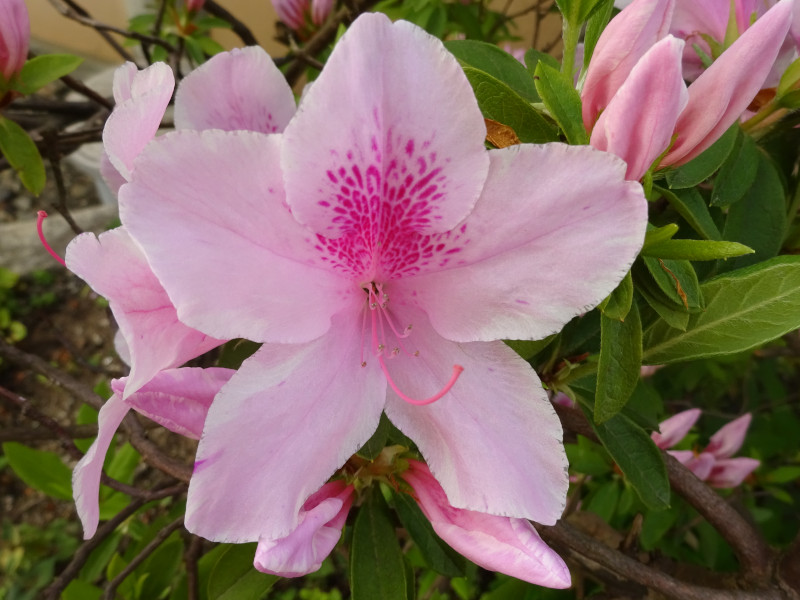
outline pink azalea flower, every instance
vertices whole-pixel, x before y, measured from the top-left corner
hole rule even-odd
[[[0,0],[0,83],[7,82],[20,72],[27,58],[30,33],[29,15],[24,0]]]
[[[334,0],[272,0],[272,4],[280,21],[295,31],[301,31],[305,29],[307,25],[309,15],[312,24],[318,26],[324,23],[334,6]]]
[[[104,459],[115,433],[126,414],[132,409],[154,420],[172,431],[194,439],[200,438],[206,414],[213,398],[233,374],[233,370],[218,368],[183,368],[161,371],[137,392],[124,397],[127,378],[112,380],[113,395],[102,407],[98,416],[98,434],[96,440],[73,470],[73,493],[79,518],[83,524],[85,540],[91,538],[95,533],[99,519],[98,493]]]
[[[746,457],[730,458],[741,448],[752,416],[748,413],[724,426],[712,436],[707,446],[699,454],[689,450],[668,450],[670,454],[692,471],[697,477],[713,487],[726,488],[737,486],[753,471],[760,465],[760,461]],[[659,448],[667,449],[672,447],[682,440],[701,415],[700,409],[689,409],[673,416],[660,424],[660,433],[654,432],[651,437]]]
[[[485,124],[465,74],[439,41],[411,24],[362,14],[339,43],[282,136],[243,131],[180,131],[157,138],[138,156],[130,182],[120,190],[121,217],[186,325],[217,339],[244,337],[262,344],[212,402],[198,452],[187,505],[187,528],[212,540],[239,542],[284,538],[297,528],[305,501],[375,432],[382,411],[417,444],[454,507],[552,524],[560,516],[568,484],[560,424],[532,368],[499,340],[507,337],[537,339],[559,330],[572,317],[595,305],[617,285],[642,246],[647,207],[639,184],[624,181],[624,164],[613,156],[585,147],[523,145],[489,152],[484,148]]]
[[[547,546],[529,521],[456,508],[451,505],[447,496],[426,465],[418,461],[409,460],[410,469],[402,476],[413,488],[420,507],[433,526],[435,532],[454,549],[478,565],[489,570],[501,572],[524,581],[553,588],[568,588],[572,584],[568,568],[560,556]]]

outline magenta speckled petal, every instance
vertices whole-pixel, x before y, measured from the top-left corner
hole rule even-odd
[[[471,88],[460,66],[439,40],[407,22],[391,23],[384,14],[363,14],[337,44],[320,77],[312,84],[292,122],[287,126],[281,164],[285,175],[287,201],[298,220],[331,239],[358,232],[366,246],[386,244],[410,230],[426,233],[449,230],[467,215],[478,197],[487,172],[488,160],[483,144],[486,132],[484,122]]]
[[[212,404],[198,451],[187,503],[186,527],[192,532],[212,540],[237,543],[286,537],[298,526],[301,506],[375,432],[384,403],[386,382],[377,364],[361,368],[361,321],[350,314],[335,318],[326,336],[306,344],[266,345],[246,361]]]
[[[76,237],[68,246],[66,256],[67,267],[83,279],[98,293],[107,299],[130,352],[131,371],[127,381],[126,396],[136,391],[161,370],[178,366],[223,343],[183,324],[178,318],[176,311],[163,287],[154,274],[137,244],[132,240],[125,229],[121,227],[101,234],[98,239],[94,234],[86,233]]]
[[[615,156],[586,147],[549,144],[544,146],[524,145],[491,152],[492,164],[484,191],[472,214],[454,231],[419,244],[430,256],[421,275],[407,277],[394,283],[406,301],[415,303],[429,315],[433,327],[444,337],[458,341],[486,341],[498,339],[540,339],[559,330],[569,319],[592,308],[614,289],[631,266],[643,242],[647,218],[647,205],[640,184],[623,181],[625,164]]]
[[[264,133],[282,132],[294,113],[296,108],[293,94],[285,78],[265,51],[261,47],[254,46],[218,54],[189,74],[181,83],[176,94],[174,123],[178,129],[198,129],[249,130]]]
[[[245,338],[260,342],[303,343],[322,335],[328,329],[331,316],[363,299],[363,291],[319,264],[319,252],[314,249],[317,237],[296,222],[285,205],[278,159],[280,138],[252,132],[183,131],[168,134],[153,142],[139,158],[133,181],[120,190],[121,218],[132,235],[142,247],[156,275],[162,281],[182,321],[210,335],[226,339]]]
[[[534,370],[502,342],[457,344],[439,337],[426,322],[423,313],[399,310],[398,321],[413,324],[412,332],[403,342],[407,352],[386,360],[387,369],[401,391],[414,398],[424,398],[437,391],[449,379],[452,365],[460,365],[464,369],[454,386],[443,398],[427,406],[414,406],[401,399],[392,391],[388,391],[386,414],[398,428],[415,441],[453,506],[497,515],[527,518],[546,524],[553,524],[562,514],[568,485],[567,462],[563,446],[561,425]]]

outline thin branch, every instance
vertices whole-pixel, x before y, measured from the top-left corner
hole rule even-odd
[[[162,529],[126,566],[105,588],[102,598],[105,600],[114,600],[117,587],[149,556],[176,530],[183,526],[184,517],[182,516],[177,519]]]
[[[79,20],[82,19],[88,19],[91,21],[89,13],[84,9],[80,7],[73,2],[65,1],[65,7],[60,0],[49,0],[50,4],[63,15],[74,20],[77,20],[86,26],[90,24]],[[101,37],[126,61],[136,62],[132,56],[105,30],[90,25],[94,28]]]
[[[0,444],[11,441],[16,442],[32,442],[53,440],[62,438],[61,433],[45,429],[17,428],[7,428],[0,431]],[[97,435],[97,424],[85,424],[87,425],[64,426],[62,431],[72,439],[81,439],[93,437]]]
[[[87,86],[82,82],[68,75],[61,77],[61,81],[71,89],[76,92],[86,97],[109,110],[113,110],[114,106],[114,103],[106,97],[102,96],[92,89]]]
[[[53,172],[55,182],[58,194],[58,203],[52,203],[52,207],[63,217],[70,227],[75,235],[79,235],[84,232],[75,221],[70,212],[67,203],[67,193],[60,164],[60,158],[55,133],[51,131],[47,131],[43,133],[44,147]]]
[[[258,41],[255,37],[250,29],[242,22],[236,18],[227,10],[212,0],[206,0],[203,6],[205,11],[212,15],[228,22],[232,27],[232,31],[243,41],[245,45],[259,45]]]
[[[186,551],[184,555],[184,559],[186,571],[187,591],[187,600],[198,600],[199,596],[199,582],[198,561],[201,555],[203,546],[203,540],[199,537],[189,533],[190,540]]]

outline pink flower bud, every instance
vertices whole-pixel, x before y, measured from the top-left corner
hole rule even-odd
[[[3,79],[8,80],[19,73],[26,60],[27,56],[30,33],[30,28],[28,12],[24,0],[0,0],[0,73]]]
[[[254,566],[260,571],[286,577],[297,577],[316,571],[338,542],[350,508],[353,501],[354,487],[341,481],[334,481],[325,484],[305,502],[300,512],[298,526],[287,536],[277,540],[259,539],[254,562]]]
[[[693,408],[677,414],[660,423],[660,432],[653,432],[651,436],[656,445],[662,449],[671,448],[683,439],[701,415],[701,409]]]
[[[711,453],[717,458],[728,458],[732,456],[740,449],[743,443],[752,418],[751,413],[747,413],[719,429],[710,439],[709,443],[705,451]]]
[[[204,4],[205,0],[186,0],[186,6],[187,10],[191,12],[195,12],[201,10]]]
[[[409,470],[402,475],[414,489],[419,506],[430,521],[436,533],[454,549],[483,568],[504,573],[525,581],[552,588],[568,588],[571,583],[570,573],[564,561],[542,541],[530,522],[524,519],[504,517],[474,511],[455,508],[449,502],[443,489],[425,464],[411,460]]]

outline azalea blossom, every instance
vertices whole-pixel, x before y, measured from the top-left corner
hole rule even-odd
[[[742,447],[752,416],[747,413],[724,426],[711,437],[708,445],[700,453],[689,450],[667,450],[670,454],[692,471],[697,477],[714,487],[725,488],[737,486],[760,465],[760,461],[746,457],[731,458]],[[689,409],[671,417],[660,424],[660,432],[654,432],[651,437],[658,447],[664,449],[672,448],[683,439],[700,416],[700,409]]]
[[[307,28],[309,21],[316,26],[322,25],[328,17],[334,6],[334,0],[272,0],[272,4],[279,19],[290,28],[298,32],[302,32]]]
[[[30,33],[29,15],[24,0],[0,0],[0,86],[8,82],[20,72],[27,58]]]
[[[553,524],[560,516],[568,483],[560,425],[532,368],[499,340],[507,337],[537,339],[559,330],[569,319],[597,304],[620,282],[642,245],[647,207],[639,184],[624,181],[624,164],[613,156],[585,147],[523,145],[489,152],[484,148],[485,124],[464,72],[440,42],[415,26],[376,14],[360,16],[338,43],[327,64],[281,136],[245,131],[179,131],[154,139],[138,156],[129,182],[120,189],[121,217],[186,325],[217,339],[246,338],[263,344],[220,391],[209,409],[189,491],[186,524],[191,531],[213,540],[235,542],[282,539],[297,528],[305,501],[374,433],[382,411],[416,443],[454,507]]]

